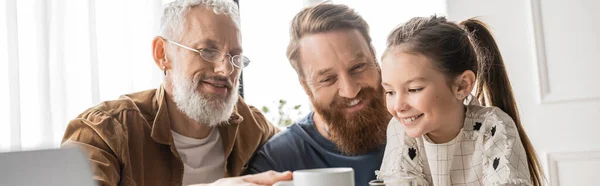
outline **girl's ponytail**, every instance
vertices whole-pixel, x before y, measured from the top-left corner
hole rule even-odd
[[[528,166],[530,171],[530,175],[534,185],[541,186],[544,179],[542,170],[534,149],[521,124],[518,110],[511,86],[500,51],[491,33],[483,22],[475,19],[468,19],[459,24],[467,31],[472,44],[477,54],[478,65],[476,83],[476,92],[475,97],[485,106],[494,106],[499,108],[511,116],[515,123],[522,143],[527,154]]]

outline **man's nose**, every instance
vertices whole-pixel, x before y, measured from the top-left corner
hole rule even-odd
[[[226,56],[224,56],[223,60],[219,62],[214,62],[214,72],[217,74],[228,76],[234,71],[234,68],[231,61],[231,56],[230,58],[227,54]]]
[[[339,95],[342,97],[352,99],[350,98],[355,98],[360,91],[361,89],[361,87],[358,82],[348,76],[341,76],[339,80]]]

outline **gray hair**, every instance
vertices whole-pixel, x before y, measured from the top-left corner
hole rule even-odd
[[[161,20],[160,35],[169,39],[181,40],[183,29],[185,24],[186,16],[191,8],[200,5],[209,9],[212,9],[214,13],[218,15],[222,14],[226,15],[231,18],[237,27],[240,28],[239,13],[238,7],[233,0],[177,0],[168,4],[164,7],[164,11]]]

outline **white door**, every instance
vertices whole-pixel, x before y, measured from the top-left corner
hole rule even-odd
[[[597,10],[600,5],[600,1],[592,0],[571,0],[567,1],[551,0],[447,0],[449,19],[458,21],[477,16],[489,25],[495,36],[503,56],[521,114],[524,127],[537,151],[550,185],[557,186],[569,186],[600,185],[600,122],[596,118],[600,117],[600,61],[597,56],[600,52],[600,14]]]

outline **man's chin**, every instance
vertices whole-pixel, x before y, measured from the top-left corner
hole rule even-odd
[[[358,155],[366,153],[377,147],[385,143],[386,130],[389,119],[386,119],[386,115],[373,113],[373,111],[369,108],[365,108],[358,111],[352,112],[342,112],[339,109],[337,114],[329,115],[324,117],[329,125],[329,129],[334,135],[338,135],[337,137],[333,137],[332,141],[336,144],[341,152],[347,155]]]
[[[346,121],[353,121],[359,118],[356,116],[360,113],[358,112],[344,112],[343,111],[342,116]]]
[[[212,91],[206,90],[203,89],[200,85],[198,89],[197,87],[196,93],[206,99],[213,100],[217,100],[224,101],[230,98],[231,94],[230,89],[227,89],[226,93],[217,93]]]

